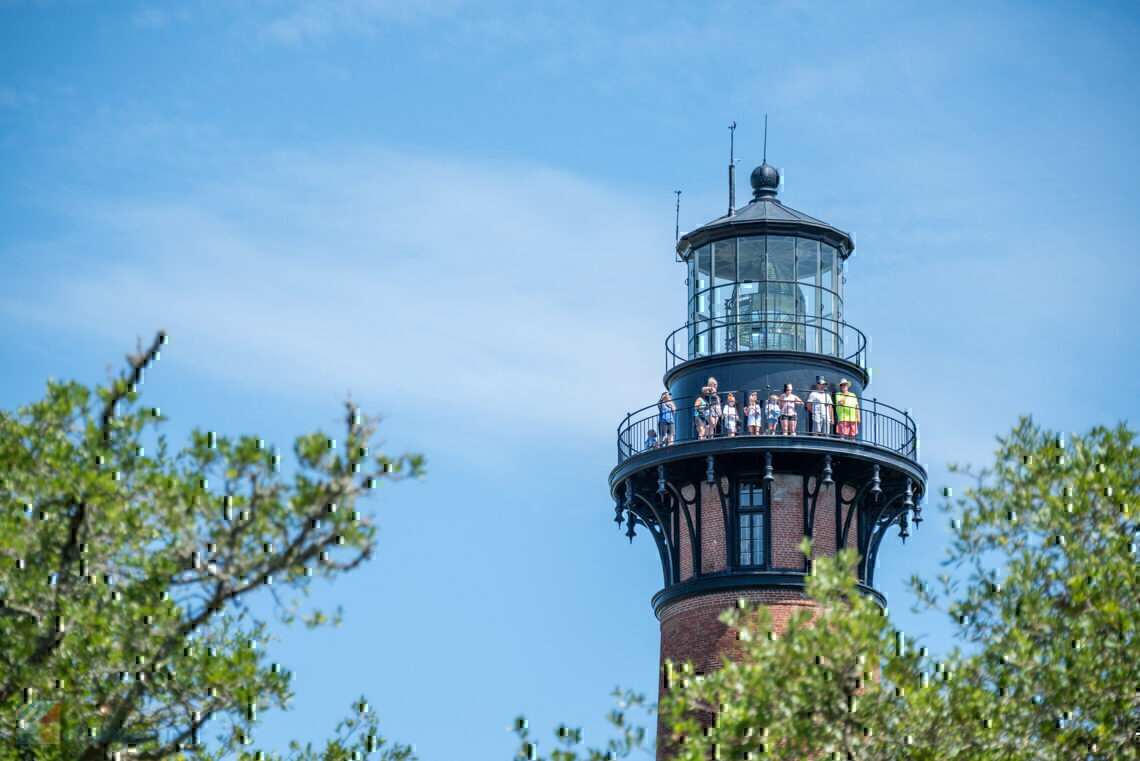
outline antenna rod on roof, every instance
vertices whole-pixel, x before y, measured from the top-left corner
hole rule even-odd
[[[675,242],[679,242],[679,214],[681,190],[675,190],[676,198],[676,210],[675,233]]]
[[[728,169],[729,173],[729,191],[728,216],[734,215],[735,197],[735,184],[734,167],[735,163],[734,150],[734,132],[737,126],[735,121],[729,126],[730,134],[730,161]]]
[[[767,134],[768,116],[766,113],[765,115],[764,134],[762,163],[766,163],[766,152]]]

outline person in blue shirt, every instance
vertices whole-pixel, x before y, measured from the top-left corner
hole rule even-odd
[[[659,422],[658,427],[659,437],[658,446],[665,446],[670,444],[674,441],[676,410],[676,405],[671,399],[670,392],[666,391],[661,394],[659,401]]]
[[[643,452],[658,447],[657,431],[651,428],[648,432],[644,445]]]

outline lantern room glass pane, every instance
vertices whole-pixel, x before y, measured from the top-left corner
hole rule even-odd
[[[819,242],[798,238],[796,242],[796,263],[797,281],[803,301],[803,325],[801,329],[805,339],[804,347],[807,351],[820,352],[820,338],[818,326],[819,306],[819,298],[818,289],[820,264],[819,259]]]
[[[736,239],[712,243],[712,249],[714,284],[718,286],[731,283],[736,281]]]
[[[737,308],[738,332],[737,336],[738,350],[755,350],[764,348],[761,336],[763,329],[764,316],[765,284],[761,282],[747,282],[739,285],[739,291],[737,299]]]
[[[765,348],[772,350],[796,350],[798,345],[796,338],[796,309],[795,284],[788,282],[768,282],[767,287],[767,320],[765,324],[767,335]]]
[[[732,318],[735,314],[735,295],[736,285],[732,283],[715,288],[711,291],[712,313],[714,317],[723,318]]]
[[[739,284],[737,288],[737,317],[743,321],[752,321],[762,319],[764,287],[763,283],[748,282]]]
[[[819,283],[819,242],[807,240],[801,238],[796,240],[796,281],[802,284],[814,287]]]
[[[690,313],[694,311],[694,307],[693,302],[697,291],[696,278],[696,264],[695,257],[690,257],[687,262],[687,293]]]
[[[721,326],[713,340],[714,351],[735,351],[735,331],[736,299],[735,295],[736,271],[736,239],[714,242],[712,246],[713,281],[715,289],[713,296],[713,314]]]
[[[743,282],[751,281],[755,282],[764,281],[764,265],[765,237],[749,237],[738,239],[738,279]]]
[[[825,288],[834,292],[837,291],[836,279],[837,273],[837,253],[835,248],[825,244],[821,244],[821,285]]]
[[[692,351],[694,357],[704,356],[710,353],[710,348],[711,324],[708,320],[699,320],[696,324]]]
[[[693,309],[697,316],[708,316],[710,313],[710,290],[705,290],[696,295]]]
[[[836,276],[836,292],[839,298],[840,305],[842,305],[844,294],[846,263],[842,256],[838,256],[836,264],[837,275]]]
[[[699,291],[710,287],[712,283],[711,246],[704,246],[699,248],[695,256],[697,263],[697,269],[695,290]]]
[[[795,263],[795,238],[782,236],[769,236],[767,240],[767,280],[794,281]]]
[[[836,318],[834,309],[835,297],[830,291],[821,290],[822,302],[822,322],[824,329],[822,339],[822,353],[836,356],[839,350],[838,335],[841,331],[841,326]]]

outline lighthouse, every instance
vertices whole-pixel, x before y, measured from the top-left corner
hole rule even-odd
[[[855,249],[850,234],[778,201],[780,173],[765,161],[751,173],[752,201],[678,238],[677,253],[686,268],[687,322],[665,338],[664,394],[644,400],[645,406],[627,415],[617,428],[617,464],[608,478],[617,522],[631,541],[642,535],[657,545],[663,585],[651,600],[661,628],[660,661],[692,662],[698,674],[720,667],[722,655],[734,656],[736,636],[717,617],[740,598],[767,606],[777,627],[784,626],[793,611],[814,605],[804,592],[809,563],[798,546],[807,537],[817,558],[848,548],[859,551],[858,580],[862,593],[885,605],[874,585],[877,553],[883,538],[894,530],[904,539],[920,520],[927,475],[918,461],[918,429],[909,413],[875,396],[870,387],[866,336],[845,319],[846,264]],[[660,690],[668,689],[662,670]]]

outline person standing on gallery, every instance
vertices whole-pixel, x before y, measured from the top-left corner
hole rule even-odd
[[[676,412],[676,404],[672,401],[670,392],[666,391],[661,394],[659,401],[659,422],[658,426],[659,432],[659,437],[658,446],[665,446],[671,444],[674,439]]]
[[[858,397],[849,392],[850,383],[845,379],[841,379],[838,385],[840,390],[835,394],[835,408],[836,432],[839,436],[849,439],[853,439],[857,436],[861,419],[861,414]]]
[[[735,395],[729,392],[726,402],[722,408],[722,417],[724,421],[727,435],[732,436],[736,435],[739,417],[735,401]]]
[[[812,427],[812,434],[817,436],[830,434],[832,422],[832,403],[826,391],[826,384],[823,377],[819,375],[815,388],[810,393],[806,402],[806,406],[811,415]]]
[[[763,426],[764,412],[763,408],[759,401],[757,392],[752,392],[748,398],[748,404],[745,409],[748,431],[749,435],[759,435]]]
[[[778,395],[771,394],[765,406],[765,411],[767,422],[767,433],[775,436],[778,432],[778,427],[780,423],[780,411],[781,409]]]
[[[702,388],[702,393],[707,404],[708,419],[707,430],[707,438],[711,438],[716,435],[718,422],[721,416],[721,399],[717,391],[718,383],[715,377],[709,377],[706,386]]]
[[[795,435],[797,426],[797,405],[804,406],[803,400],[795,394],[791,383],[784,384],[784,393],[779,397],[780,409],[780,420],[783,435]]]
[[[693,419],[698,439],[704,439],[708,437],[709,425],[708,404],[703,396],[697,396],[694,402],[693,409]]]

